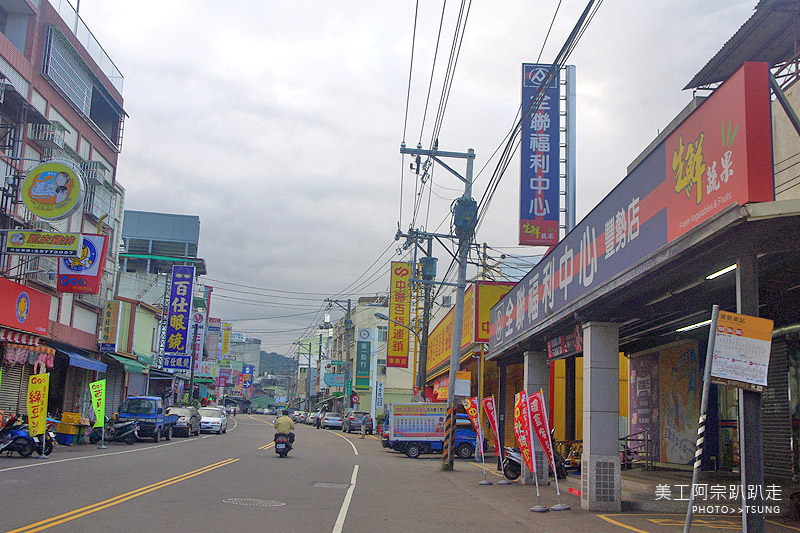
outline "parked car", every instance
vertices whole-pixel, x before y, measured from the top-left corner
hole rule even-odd
[[[199,413],[201,416],[201,431],[215,432],[219,434],[227,432],[227,415],[224,409],[213,407],[203,407],[199,409]]]
[[[201,427],[201,416],[198,411],[194,406],[174,406],[167,409],[167,414],[174,414],[179,416],[174,429],[176,435],[178,434],[187,436],[188,437],[194,434],[199,435]]]
[[[343,421],[342,431],[350,433],[354,431],[360,431],[362,417],[366,414],[368,418],[366,428],[366,432],[372,436],[373,430],[373,421],[369,413],[361,411],[351,411],[344,416]]]
[[[321,423],[321,427],[325,429],[332,429],[334,428],[341,429],[343,421],[341,416],[337,413],[326,413],[322,418]]]

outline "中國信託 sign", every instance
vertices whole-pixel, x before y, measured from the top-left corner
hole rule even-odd
[[[774,324],[772,320],[720,311],[715,335],[712,368],[711,372],[712,382],[729,385],[761,392],[767,385],[767,381],[772,335]]]

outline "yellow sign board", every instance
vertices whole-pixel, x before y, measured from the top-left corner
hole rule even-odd
[[[86,187],[82,178],[71,165],[65,162],[55,161],[50,161],[39,165],[29,172],[22,184],[21,194],[26,207],[37,217],[47,220],[56,220],[68,217],[83,204]]]
[[[465,294],[464,312],[463,316],[461,349],[463,350],[473,344],[489,342],[490,309],[515,285],[512,283],[478,282],[469,287]],[[427,367],[428,372],[445,362],[449,360],[452,349],[453,326],[454,320],[454,309],[451,309],[429,335],[428,344]]]
[[[9,232],[6,252],[15,254],[66,257],[77,257],[83,246],[83,236],[79,233],[59,233],[21,230]]]
[[[31,375],[29,379],[27,398],[27,405],[28,421],[30,434],[34,436],[44,434],[46,430],[47,409],[49,388],[49,373]]]
[[[767,385],[767,377],[771,346],[772,333],[774,325],[772,320],[720,311],[715,334],[711,375],[713,383],[719,383],[761,392]]]

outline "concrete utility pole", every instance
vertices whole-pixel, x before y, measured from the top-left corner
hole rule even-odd
[[[415,149],[408,149],[403,142],[401,146],[401,153],[419,156],[424,155],[430,157],[465,183],[464,195],[457,200],[454,211],[454,224],[458,241],[458,276],[454,317],[452,345],[450,357],[448,396],[447,406],[449,410],[455,411],[455,376],[460,364],[461,345],[466,279],[467,260],[477,218],[477,205],[472,196],[473,169],[475,154],[473,149],[468,149],[467,153],[437,151],[436,147],[432,150],[423,150],[420,145]],[[444,469],[453,470],[454,457],[452,444],[455,438],[455,421],[452,420],[447,433],[445,447],[447,453],[444,459]],[[438,158],[451,158],[466,159],[466,177],[463,177]]]
[[[351,318],[351,299],[344,300],[326,299],[326,302],[335,304],[346,312],[345,323],[345,334],[346,350],[345,348],[346,360],[344,363],[345,396],[348,396],[345,400],[344,404],[347,408],[352,406],[349,396],[347,394],[347,384],[350,379],[351,350],[352,342],[352,336],[354,328]],[[347,303],[347,308],[343,307],[342,303]]]

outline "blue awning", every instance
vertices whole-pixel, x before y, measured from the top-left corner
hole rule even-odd
[[[77,353],[62,349],[56,347],[56,351],[69,357],[69,365],[90,370],[96,370],[100,372],[106,372],[107,368],[106,364],[99,361]]]

